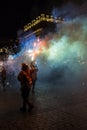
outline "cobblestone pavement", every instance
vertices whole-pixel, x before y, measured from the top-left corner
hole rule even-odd
[[[0,130],[86,130],[87,128],[87,86],[72,86],[74,87],[68,86],[63,86],[63,84],[49,86],[51,85],[44,83],[43,85],[39,83],[37,83],[35,95],[31,93],[30,97],[32,101],[33,101],[35,106],[31,113],[28,112],[24,113],[20,112],[19,109],[21,105],[21,100],[20,93],[19,89],[14,88],[7,88],[7,90],[6,91],[0,90]]]

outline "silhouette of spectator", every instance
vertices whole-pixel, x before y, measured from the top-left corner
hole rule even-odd
[[[35,92],[35,88],[37,79],[37,72],[38,70],[37,65],[36,67],[32,61],[30,64],[31,69],[30,70],[31,77],[32,79],[32,92],[34,93]]]
[[[1,72],[1,80],[4,92],[6,89],[6,70],[4,66],[3,65]]]
[[[22,63],[22,67],[20,72],[19,73],[17,77],[20,82],[21,86],[20,91],[21,89],[21,94],[23,101],[23,106],[19,109],[24,112],[26,111],[27,104],[29,108],[28,111],[31,111],[34,106],[33,105],[29,100],[28,97],[29,99],[29,95],[31,88],[32,84],[32,80],[30,76],[30,71],[28,65],[27,65],[24,63]]]

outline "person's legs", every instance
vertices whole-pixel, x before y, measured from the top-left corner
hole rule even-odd
[[[31,89],[32,88],[28,89],[27,90],[22,92],[23,104],[23,106],[19,109],[24,112],[26,111],[27,104],[29,108],[28,109],[29,113],[31,111],[34,106],[29,100],[29,94]]]
[[[28,111],[31,112],[31,111],[34,107],[34,106],[29,100],[28,103],[28,107],[29,105]]]
[[[7,90],[5,88],[5,80],[2,80],[3,91]]]
[[[32,92],[34,93],[35,92],[35,88],[36,80],[33,80]]]
[[[28,91],[27,98],[26,99],[26,103],[28,106],[29,107],[28,110],[30,112],[34,106],[32,102],[30,101],[29,100],[29,96],[31,89],[31,87]]]
[[[26,91],[24,89],[21,94],[23,102],[22,107],[19,109],[24,112],[26,111],[26,104],[27,106],[26,97]]]
[[[30,112],[34,106],[33,103],[32,104],[29,100],[29,97],[26,97],[23,101],[23,105],[22,109],[25,113],[26,109],[26,108],[28,104],[28,111]]]
[[[20,109],[21,111],[26,112],[26,99],[23,99],[23,104],[21,108]]]

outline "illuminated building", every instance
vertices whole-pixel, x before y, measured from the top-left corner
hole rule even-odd
[[[60,17],[56,18],[58,17],[54,17],[49,15],[41,14],[41,15],[37,17],[37,18],[33,20],[29,23],[27,24],[21,29],[17,31],[17,40],[15,39],[10,39],[6,41],[1,41],[0,44],[0,59],[4,59],[5,58],[10,54],[12,54],[16,53],[20,51],[20,43],[24,41],[25,43],[26,41],[26,40],[34,35],[37,37],[37,36],[41,36],[39,37],[46,35],[46,33],[50,32],[54,32],[56,27],[56,24],[61,24],[64,20]],[[3,57],[4,55],[4,58]]]
[[[20,42],[24,40],[25,39],[30,37],[34,34],[37,36],[43,36],[47,33],[50,32],[54,32],[56,27],[56,24],[60,24],[64,21],[63,17],[61,20],[61,17],[54,17],[49,15],[41,14],[41,15],[37,17],[37,18],[33,20],[29,23],[24,26],[23,29],[19,30],[18,29],[17,35]]]

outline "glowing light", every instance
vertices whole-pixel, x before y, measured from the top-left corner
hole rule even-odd
[[[13,60],[13,56],[11,55],[9,55],[8,60]]]
[[[37,42],[34,42],[34,46],[35,48],[37,44],[35,43]]]
[[[29,29],[42,21],[53,22],[58,23],[63,21],[60,19],[57,20],[57,18],[49,15],[42,14],[35,19],[36,20],[31,21],[31,23],[28,23],[28,24],[24,26],[24,31],[27,31]]]

